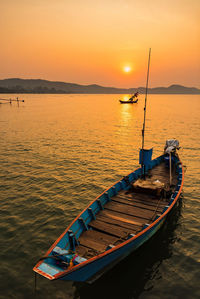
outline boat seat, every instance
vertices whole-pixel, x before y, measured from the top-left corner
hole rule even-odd
[[[56,254],[62,255],[60,254],[65,255],[66,255],[70,252],[68,250],[64,249],[60,248],[62,247],[55,246],[52,252]]]
[[[58,273],[63,271],[63,268],[59,267],[55,265],[49,264],[44,262],[37,268],[42,271],[43,271],[43,272],[48,274],[52,276],[54,276],[55,274],[59,274]]]

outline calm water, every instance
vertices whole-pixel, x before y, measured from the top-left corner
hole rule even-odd
[[[0,237],[1,249],[1,298],[34,298],[34,275],[32,268],[36,262],[47,250],[80,211],[103,190],[138,166],[138,150],[141,145],[141,134],[144,97],[140,97],[139,103],[134,105],[119,105],[118,95],[20,95],[26,103],[0,104],[0,161],[1,233]],[[161,154],[166,138],[178,138],[181,146],[180,154],[183,164],[187,166],[182,202],[176,209],[169,222],[158,235],[138,252],[130,256],[93,285],[59,281],[51,282],[38,276],[36,298],[149,298],[200,298],[200,228],[199,221],[200,217],[199,180],[200,175],[199,154],[200,144],[199,140],[200,132],[199,120],[200,116],[200,97],[188,95],[150,95],[148,99],[146,147],[154,146],[154,157]]]

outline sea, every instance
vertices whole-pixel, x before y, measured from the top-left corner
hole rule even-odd
[[[99,298],[110,299],[119,298],[123,299],[146,298],[166,299],[187,298],[200,298],[200,147],[200,95],[148,95],[146,115],[145,148],[153,148],[153,157],[161,155],[167,139],[176,138],[180,143],[179,154],[185,169],[185,178],[183,191],[178,204],[164,226],[152,239],[136,252],[130,255],[94,283],[90,284],[61,281],[50,281],[38,275],[36,279],[32,268],[70,223],[89,202],[93,200],[108,187],[138,167],[139,163],[139,151],[142,141],[141,137],[143,121],[145,96],[140,94],[138,104],[119,104],[124,95],[48,94],[7,94],[0,97],[8,99],[17,97],[25,102],[12,102],[0,101],[0,149],[0,225],[1,229],[0,240],[1,247],[0,256],[0,298],[12,298],[95,299]]]

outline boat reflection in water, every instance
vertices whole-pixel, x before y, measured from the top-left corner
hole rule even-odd
[[[178,240],[177,229],[181,224],[182,199],[182,195],[177,203],[177,204],[168,216],[170,218],[157,233],[157,234],[138,250],[130,255],[124,260],[117,265],[113,269],[109,271],[91,285],[75,282],[74,285],[76,289],[74,296],[74,298],[88,298],[86,299],[95,298],[139,298],[141,294],[146,294],[147,298],[149,293],[154,287],[158,280],[162,279],[162,275],[159,269],[163,262],[171,257],[173,253],[174,243]]]

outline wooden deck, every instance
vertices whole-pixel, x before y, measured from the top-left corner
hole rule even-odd
[[[126,240],[130,234],[136,234],[141,231],[145,224],[149,224],[152,223],[157,215],[162,213],[163,209],[167,204],[167,199],[153,195],[146,194],[142,192],[134,192],[133,190],[129,192],[122,190],[116,196],[112,197],[112,201],[107,203],[104,207],[96,216],[96,220],[90,221],[89,227],[90,229],[82,234],[79,239],[80,244],[76,248],[77,254],[88,259],[105,251],[109,245],[115,246]],[[151,178],[151,180],[158,180],[162,182],[167,186],[169,186],[169,170],[165,167],[164,163],[162,163],[151,170],[150,170],[148,174]],[[172,184],[176,185],[176,178],[175,171],[173,171],[173,177]]]

